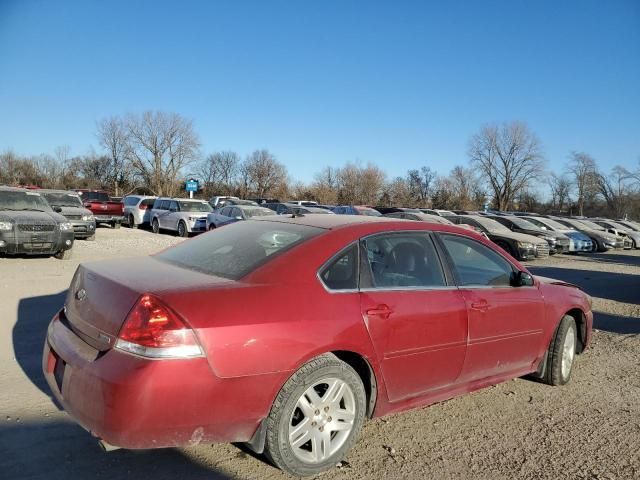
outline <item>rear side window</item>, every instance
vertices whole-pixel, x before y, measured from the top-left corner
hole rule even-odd
[[[260,266],[297,245],[326,231],[316,227],[265,221],[247,221],[234,223],[200,236],[157,254],[156,258],[185,268],[225,278],[237,280],[248,274]]]
[[[441,264],[430,236],[422,233],[395,234],[381,235],[369,238],[364,241],[364,251],[370,271],[372,287],[377,288],[410,287],[437,287],[446,285]]]
[[[358,249],[356,243],[342,253],[321,271],[320,276],[324,284],[331,290],[353,290],[358,288]]]
[[[458,281],[460,286],[492,286],[505,287],[511,285],[511,280],[514,269],[510,263],[500,255],[484,245],[472,239],[460,236],[441,234],[442,241],[453,263]]]
[[[145,205],[143,206],[151,207],[154,205],[155,201],[155,199],[145,199],[140,202],[140,205]]]

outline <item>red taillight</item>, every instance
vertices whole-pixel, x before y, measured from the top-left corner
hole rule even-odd
[[[156,358],[202,356],[202,350],[196,338],[194,331],[175,313],[154,296],[146,294],[140,298],[135,306],[128,315],[120,332],[115,347],[139,355]]]
[[[139,207],[142,210],[144,210],[148,208],[148,205],[144,204],[140,204]]]

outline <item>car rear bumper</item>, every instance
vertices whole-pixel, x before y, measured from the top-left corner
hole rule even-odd
[[[260,422],[268,413],[273,396],[286,377],[276,374],[224,379],[215,376],[206,358],[151,360],[125,353],[116,349],[100,352],[83,341],[58,313],[49,326],[43,354],[43,371],[52,393],[69,414],[84,428],[97,437],[112,445],[124,448],[135,449],[192,445],[202,442],[242,442],[250,440]]]
[[[107,223],[116,222],[121,223],[123,220],[123,216],[119,215],[104,215],[94,214],[96,223]]]

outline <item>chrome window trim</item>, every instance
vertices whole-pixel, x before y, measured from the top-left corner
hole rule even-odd
[[[410,287],[412,286],[386,287],[373,287],[363,288],[358,291],[365,293],[369,292],[392,291],[442,291],[459,290],[459,287],[454,285],[447,285],[445,286],[434,286],[430,287],[420,286]]]

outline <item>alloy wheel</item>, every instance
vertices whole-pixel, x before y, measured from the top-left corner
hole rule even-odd
[[[573,362],[575,357],[576,341],[575,327],[571,326],[568,330],[565,337],[562,349],[561,374],[564,379],[568,378],[572,368]]]

